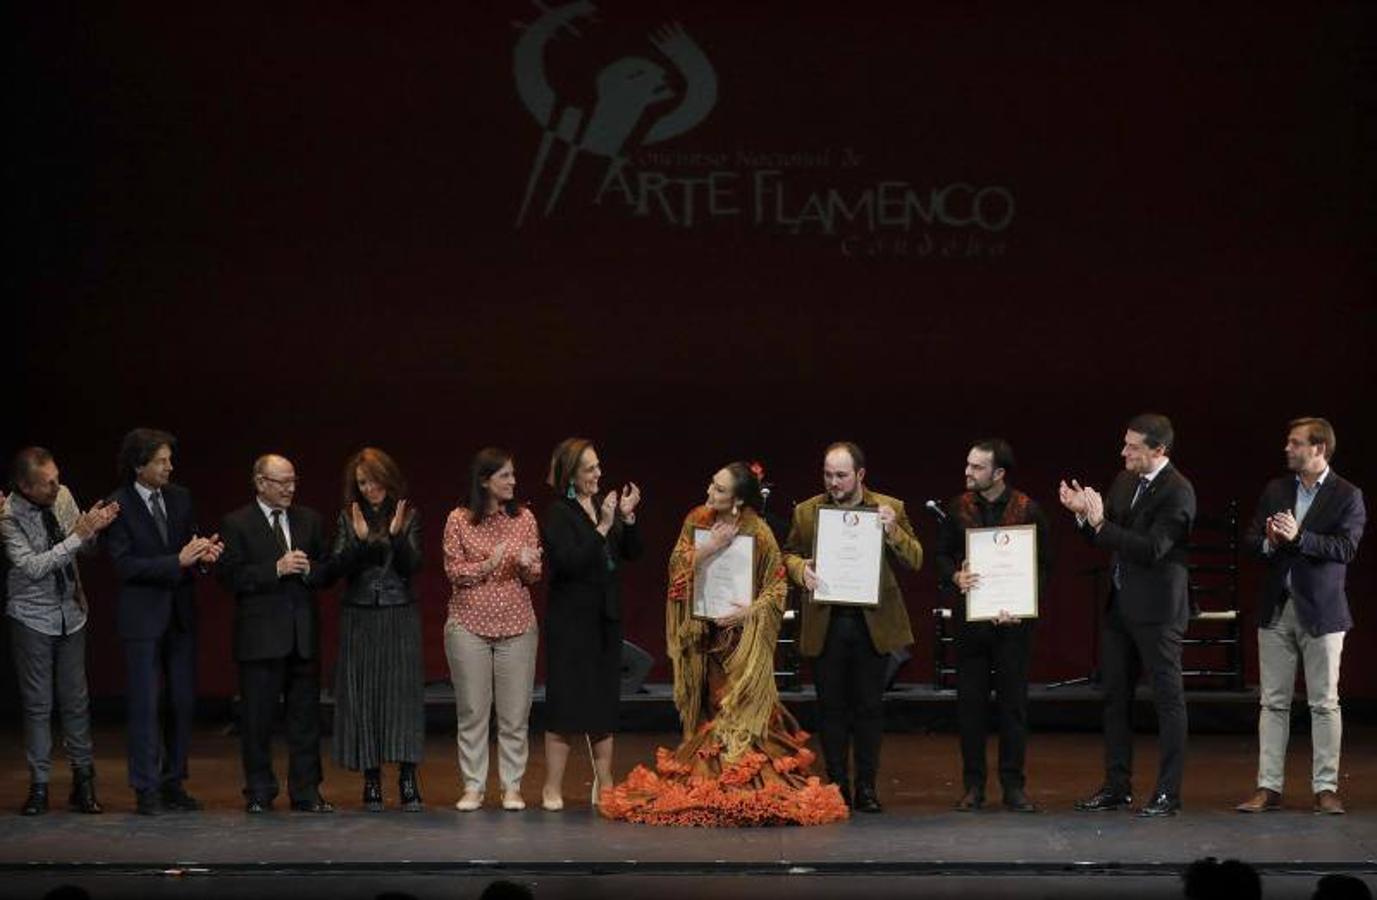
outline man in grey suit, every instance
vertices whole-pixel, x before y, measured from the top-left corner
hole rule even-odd
[[[1313,810],[1318,813],[1343,814],[1344,808],[1337,789],[1342,725],[1338,689],[1341,656],[1345,633],[1353,625],[1345,590],[1345,576],[1364,531],[1366,516],[1361,490],[1338,475],[1330,465],[1336,443],[1334,428],[1323,418],[1302,418],[1291,421],[1284,451],[1290,474],[1270,481],[1262,495],[1244,543],[1268,562],[1260,601],[1258,639],[1260,671],[1259,763],[1256,792],[1235,809],[1246,814],[1280,809],[1296,667],[1302,665],[1311,717]]]

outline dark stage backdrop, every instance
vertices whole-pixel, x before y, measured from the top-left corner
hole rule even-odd
[[[1014,482],[1051,508],[1060,476],[1104,486],[1115,473],[1124,421],[1145,408],[1170,413],[1179,428],[1177,459],[1209,511],[1236,497],[1249,513],[1266,478],[1280,472],[1286,420],[1303,413],[1330,416],[1339,430],[1338,472],[1377,491],[1372,405],[1374,76],[1370,13],[1359,4],[1108,5],[1104,4],[695,2],[507,3],[253,5],[42,3],[11,10],[10,134],[6,172],[11,320],[5,356],[19,364],[0,450],[47,444],[83,503],[111,490],[118,438],[132,425],[167,427],[181,438],[176,477],[194,490],[204,527],[247,499],[253,456],[274,449],[296,460],[302,501],[334,517],[344,457],[364,443],[385,447],[405,466],[424,520],[429,565],[422,578],[428,677],[445,678],[440,532],[476,448],[494,442],[516,452],[520,493],[542,507],[544,469],[554,442],[576,432],[596,439],[610,481],[641,484],[648,558],[626,572],[626,632],[663,661],[664,562],[681,521],[717,467],[737,457],[766,463],[778,511],[820,489],[821,450],[831,439],[856,439],[870,453],[869,485],[907,500],[925,545],[935,536],[921,502],[959,492],[967,443],[979,435],[1006,435],[1020,455]],[[1096,561],[1054,509],[1058,563],[1036,642],[1035,679],[1077,675],[1093,660],[1092,601],[1082,572]],[[1344,672],[1346,696],[1377,696],[1374,547],[1364,547],[1350,573],[1355,620]],[[108,563],[91,562],[93,691],[116,696],[124,684]],[[231,597],[209,582],[201,586],[201,692],[231,694]],[[920,641],[910,679],[928,677],[932,567],[902,580]],[[326,600],[325,660],[334,660],[334,594]],[[1251,637],[1256,570],[1250,563],[1243,587]]]

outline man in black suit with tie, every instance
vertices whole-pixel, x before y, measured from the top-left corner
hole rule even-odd
[[[1157,783],[1149,800],[1138,810],[1141,817],[1173,816],[1180,808],[1187,725],[1181,662],[1183,637],[1189,620],[1187,541],[1197,509],[1193,486],[1168,459],[1175,438],[1170,420],[1162,415],[1145,413],[1128,422],[1121,456],[1125,464],[1104,498],[1093,488],[1062,482],[1058,491],[1062,504],[1076,515],[1078,524],[1094,545],[1112,551],[1111,586],[1103,624],[1101,661],[1105,703],[1106,775],[1101,789],[1075,807],[1086,812],[1125,809],[1132,805],[1131,776],[1133,743],[1132,716],[1135,689],[1141,670],[1148,672],[1158,719],[1160,756]]]
[[[170,482],[175,439],[170,433],[141,427],[126,434],[119,452],[119,471],[123,483],[113,496],[124,512],[108,529],[105,541],[119,580],[117,630],[123,644],[127,668],[128,742],[128,774],[139,814],[200,810],[201,804],[184,790],[195,703],[196,649],[195,572],[218,559],[223,547],[216,535],[208,538],[197,536],[190,492]],[[160,726],[160,695],[165,688],[168,701],[165,732]]]
[[[1255,794],[1236,808],[1246,814],[1280,809],[1297,663],[1302,663],[1311,721],[1313,810],[1318,813],[1343,814],[1344,808],[1338,792],[1342,723],[1338,691],[1341,656],[1345,634],[1353,625],[1345,590],[1346,568],[1355,555],[1365,527],[1366,515],[1362,492],[1330,468],[1336,442],[1333,426],[1323,418],[1303,418],[1290,421],[1285,453],[1290,474],[1267,483],[1244,542],[1268,562],[1259,608],[1258,638],[1260,673],[1259,767]]]
[[[240,668],[241,742],[247,811],[254,814],[269,811],[279,788],[271,763],[271,730],[278,697],[285,696],[286,730],[289,747],[288,787],[292,810],[327,814],[334,809],[318,792],[322,777],[319,731],[319,610],[315,591],[329,580],[321,518],[315,511],[292,504],[297,482],[294,467],[287,458],[270,454],[259,458],[253,468],[256,500],[226,516],[221,527],[225,548],[218,567],[219,579],[236,597],[234,654]]]

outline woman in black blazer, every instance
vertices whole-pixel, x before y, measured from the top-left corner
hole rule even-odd
[[[363,805],[368,811],[382,811],[381,764],[387,761],[399,763],[399,803],[404,812],[423,809],[415,771],[424,747],[424,679],[420,613],[410,582],[422,559],[419,517],[405,499],[405,482],[397,465],[383,450],[365,448],[351,457],[344,468],[344,499],[333,546],[332,563],[334,573],[347,578],[339,618],[339,651],[335,673],[335,710],[332,755],[341,767],[364,772]]]
[[[642,546],[634,515],[641,495],[635,483],[597,498],[601,473],[598,455],[589,439],[571,438],[559,443],[552,456],[548,483],[559,495],[544,512],[541,525],[549,576],[546,631],[546,778],[542,793],[542,807],[552,811],[563,809],[562,783],[572,741],[585,735],[594,766],[593,803],[597,802],[599,789],[612,786],[613,733],[616,729],[620,690],[622,636],[619,592],[620,566],[641,556]]]

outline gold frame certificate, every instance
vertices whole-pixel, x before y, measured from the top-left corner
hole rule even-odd
[[[819,507],[814,541],[813,568],[818,580],[812,595],[812,602],[875,607],[879,604],[880,580],[884,546],[884,531],[877,507],[837,506],[825,505]]]
[[[699,569],[694,579],[692,616],[702,619],[717,619],[737,611],[737,604],[742,601],[748,604],[754,600],[754,536],[738,534],[726,548],[717,554]],[[696,528],[694,535],[695,552],[705,544],[711,533],[709,529]]]
[[[966,534],[966,565],[971,573],[979,576],[979,584],[966,592],[966,621],[996,620],[1001,610],[1016,618],[1037,618],[1038,608],[1037,530],[1034,524],[1014,526],[967,529]]]

